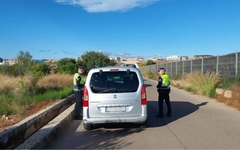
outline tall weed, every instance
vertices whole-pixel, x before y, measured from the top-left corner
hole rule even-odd
[[[200,71],[194,71],[194,72],[187,74],[185,74],[183,78],[188,82],[192,85],[191,86],[195,92],[196,91],[199,95],[200,94],[206,95],[212,98],[215,96],[215,89],[217,84],[220,80],[220,76],[217,74],[213,72],[207,72],[204,74]]]
[[[237,83],[233,84],[231,88],[232,93],[232,97],[233,98],[229,99],[228,103],[236,108],[238,108],[240,111],[240,83]]]
[[[4,75],[0,74],[0,104],[1,102],[0,109],[0,115],[7,114],[5,115],[16,114],[23,114],[25,111],[27,105],[37,103],[43,101],[49,101],[61,99],[71,94],[73,89],[72,84],[73,75],[54,74],[50,74],[52,75],[45,76],[40,79],[37,77],[33,76],[29,74],[21,77],[11,77]]]
[[[21,77],[18,82],[18,88],[17,92],[14,93],[20,97],[31,96],[36,94],[37,92],[38,86],[37,88],[37,83],[39,79],[38,78],[31,75],[32,74],[28,74],[26,75]]]
[[[145,69],[147,70],[141,70],[141,72],[143,75],[144,76],[145,76],[150,79],[157,80],[158,78],[158,74],[157,73],[153,73],[150,69]]]
[[[40,87],[48,88],[57,87],[62,87],[69,86],[73,84],[73,76],[68,74],[51,74],[46,76],[45,76],[39,80],[40,81],[36,84]]]
[[[17,87],[18,82],[19,78],[17,77],[10,77],[6,75],[0,74],[0,84],[1,82],[0,87],[0,93],[5,94],[14,92],[14,91]]]

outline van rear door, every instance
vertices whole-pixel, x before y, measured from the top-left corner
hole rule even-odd
[[[142,114],[141,97],[141,90],[142,86],[139,81],[137,73],[133,71],[126,70],[122,71],[116,70],[113,71],[109,70],[110,71],[97,72],[92,74],[90,83],[89,96],[89,117],[93,118],[104,117],[118,117],[137,116]]]

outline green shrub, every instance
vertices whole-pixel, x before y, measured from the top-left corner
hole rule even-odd
[[[181,79],[181,75],[178,74],[173,77],[171,78],[174,80],[180,80]]]
[[[237,75],[235,78],[235,82],[238,83],[240,83],[240,75]]]
[[[190,83],[192,88],[199,94],[201,94],[206,95],[210,97],[214,97],[215,95],[214,90],[215,92],[216,86],[220,80],[220,76],[217,74],[213,72],[207,72],[204,74],[200,71],[195,71],[192,73],[184,75],[184,80],[185,80]]]
[[[0,103],[1,101],[0,110],[0,115],[23,114],[26,110],[26,106],[32,104],[44,101],[49,101],[58,100],[64,98],[73,93],[72,80],[72,75],[67,75],[53,74],[46,76],[45,76],[39,80],[39,78],[28,74],[21,77],[12,77],[0,74]]]
[[[22,76],[19,80],[18,83],[18,91],[17,96],[22,97],[35,95],[37,91],[38,87],[37,88],[37,83],[39,79],[37,77],[33,77],[33,76],[29,74],[29,75]]]
[[[147,77],[150,79],[153,79],[154,78],[154,74],[151,72],[150,71]]]
[[[17,112],[12,109],[7,105],[5,104],[1,104],[0,107],[0,115],[5,115],[16,114]]]
[[[195,94],[196,94],[196,90],[191,87],[186,87],[185,90],[189,92],[191,92]]]

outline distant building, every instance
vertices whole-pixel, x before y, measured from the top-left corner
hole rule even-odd
[[[189,57],[187,56],[181,56],[181,60],[184,61],[185,60],[189,60]]]
[[[51,59],[44,61],[44,62],[50,63],[54,63],[58,61],[56,60]]]
[[[180,61],[181,60],[180,56],[176,55],[173,55],[166,57],[166,60],[171,61]]]
[[[109,57],[110,60],[114,60],[116,62],[120,62],[121,60],[121,58],[119,57]]]
[[[210,55],[194,55],[193,59],[200,59],[205,58],[214,57],[216,56]]]
[[[15,59],[7,59],[2,62],[5,64],[12,65],[16,64],[17,60]]]
[[[163,60],[163,58],[152,58],[148,59],[154,61],[152,62],[157,62]]]
[[[166,60],[171,61],[182,61],[190,59],[187,57],[189,56],[181,56],[177,55],[174,55],[167,57]]]
[[[127,62],[126,61],[129,63],[133,63],[131,64],[144,62],[144,58],[138,57],[130,57],[128,58],[121,58],[121,61]]]

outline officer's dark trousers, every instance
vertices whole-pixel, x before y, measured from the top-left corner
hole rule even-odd
[[[75,103],[76,101],[74,111],[74,117],[82,117],[82,106],[83,108],[82,104],[82,100],[83,92],[75,92]]]
[[[159,94],[158,101],[159,111],[159,115],[163,115],[163,105],[164,99],[166,104],[167,106],[167,110],[168,108],[167,113],[167,114],[171,114],[172,110],[171,109],[170,99],[169,97],[170,89],[166,89],[168,90],[162,90],[158,92]]]

